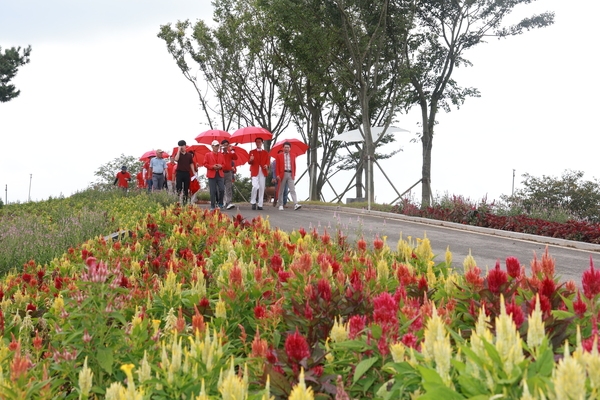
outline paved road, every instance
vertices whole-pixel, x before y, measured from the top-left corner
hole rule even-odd
[[[313,206],[305,205],[299,210],[295,211],[291,208],[286,208],[283,212],[267,204],[262,211],[252,211],[249,204],[241,204],[226,213],[233,215],[239,213],[249,219],[259,215],[269,219],[272,228],[279,228],[288,232],[302,227],[307,231],[317,226],[319,234],[327,229],[333,237],[338,228],[353,242],[362,236],[370,243],[376,235],[387,236],[387,244],[394,250],[401,235],[405,237],[421,238],[425,235],[429,238],[438,262],[443,260],[448,245],[453,255],[453,265],[462,272],[462,264],[470,249],[479,267],[485,271],[486,267],[493,268],[498,259],[504,268],[504,260],[510,256],[517,257],[523,265],[528,266],[536,253],[539,259],[547,247],[551,256],[555,259],[557,273],[562,280],[574,280],[580,287],[582,272],[589,268],[590,256],[594,259],[596,264],[600,267],[600,245],[590,244],[496,230],[381,212],[337,207]]]

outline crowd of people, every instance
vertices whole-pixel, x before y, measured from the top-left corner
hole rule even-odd
[[[233,201],[233,182],[235,178],[237,153],[226,138],[221,141],[215,140],[211,142],[211,150],[205,154],[201,165],[196,162],[193,152],[189,151],[185,140],[181,140],[170,156],[159,148],[144,161],[142,169],[136,176],[138,189],[145,189],[149,192],[167,190],[178,195],[182,204],[195,201],[195,197],[200,189],[198,179],[200,168],[205,168],[210,198],[210,210],[235,208]],[[296,171],[296,156],[291,151],[291,143],[286,142],[272,161],[268,151],[263,149],[263,139],[259,137],[255,141],[256,148],[250,151],[248,162],[250,169],[252,187],[250,203],[252,210],[263,210],[265,189],[268,179],[276,187],[273,205],[283,211],[286,206],[289,192],[294,204],[294,211],[302,208],[298,202],[294,182]],[[132,178],[124,165],[116,176],[113,184],[127,192]]]

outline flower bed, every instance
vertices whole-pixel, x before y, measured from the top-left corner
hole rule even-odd
[[[442,262],[436,262],[428,238],[400,240],[396,249],[389,249],[384,239],[350,244],[343,235],[300,230],[290,233],[272,229],[261,217],[250,220],[194,208],[171,207],[147,215],[123,240],[107,241],[100,237],[87,242],[43,266],[31,261],[22,272],[8,274],[0,284],[0,399],[45,398],[169,399],[372,398],[392,399],[489,398],[500,395],[506,398],[596,398],[600,384],[597,325],[600,272],[592,266],[583,274],[581,294],[574,283],[558,284],[551,255],[532,260],[530,277],[518,260],[511,258],[484,274],[470,255],[464,262],[464,271],[452,270],[450,250]]]

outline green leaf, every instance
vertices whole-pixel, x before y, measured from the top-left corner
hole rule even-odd
[[[373,336],[374,339],[377,340],[381,337],[382,333],[382,329],[379,325],[373,324],[371,327],[371,332]]]
[[[555,318],[562,319],[566,319],[571,318],[575,316],[576,315],[572,312],[561,310],[552,310],[551,313]]]
[[[423,385],[426,391],[425,395],[419,397],[419,399],[438,400],[442,399],[447,400],[461,400],[465,399],[465,397],[453,390],[449,388],[443,384],[432,383],[428,383]]]
[[[538,375],[545,376],[549,377],[551,375],[554,365],[554,359],[553,352],[547,348],[531,365],[531,369],[534,373],[534,375]]]
[[[488,392],[488,391],[483,381],[472,376],[466,375],[462,375],[458,377],[458,382],[461,388],[461,392],[468,396],[475,396],[484,394]]]
[[[98,362],[102,369],[106,371],[108,374],[112,374],[113,362],[114,357],[113,356],[113,348],[100,348],[97,352],[97,356]]]
[[[362,360],[357,366],[355,370],[353,381],[353,384],[356,384],[359,379],[378,361],[378,357],[374,357],[364,360]]]

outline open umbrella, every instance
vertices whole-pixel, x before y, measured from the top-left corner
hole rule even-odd
[[[146,161],[153,157],[156,157],[156,152],[155,150],[151,150],[146,152],[140,157],[139,161]],[[165,152],[163,152],[163,158],[168,158],[169,156],[170,155]]]
[[[270,157],[276,157],[279,151],[284,149],[283,148],[284,143],[289,142],[291,146],[290,153],[297,156],[305,154],[309,147],[309,146],[300,140],[292,138],[293,139],[285,139],[280,141],[273,146],[269,152]]]
[[[211,151],[209,148],[203,145],[191,145],[186,147],[186,151],[194,154],[194,162],[200,165],[204,164],[204,155],[210,151]]]
[[[238,146],[231,146],[234,150],[238,158],[236,160],[232,160],[234,161],[234,166],[240,166],[248,162],[249,158],[249,152],[244,149]]]
[[[210,145],[214,139],[220,142],[224,139],[229,139],[231,135],[226,131],[214,129],[208,130],[203,132],[198,135],[195,139],[198,143]]]
[[[266,129],[261,127],[250,126],[250,127],[241,128],[234,132],[229,139],[230,143],[241,143],[239,144],[248,143],[252,143],[258,138],[264,139],[263,141],[272,139],[273,134]]]

